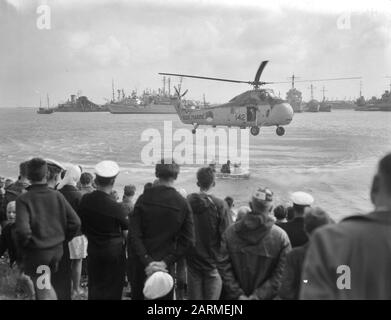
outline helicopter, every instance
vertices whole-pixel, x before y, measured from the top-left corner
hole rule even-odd
[[[236,96],[226,103],[213,106],[204,106],[203,108],[187,107],[182,99],[188,91],[187,89],[182,95],[180,91],[181,86],[174,87],[177,95],[177,102],[175,106],[176,111],[181,121],[185,124],[192,124],[193,128],[192,133],[195,134],[199,125],[238,127],[242,129],[250,127],[250,131],[253,136],[257,136],[260,131],[260,127],[276,126],[276,134],[282,137],[285,133],[285,129],[283,126],[291,123],[294,112],[291,105],[287,101],[282,99],[275,95],[272,89],[262,89],[259,87],[269,84],[274,84],[291,83],[286,81],[278,82],[270,82],[260,81],[261,74],[269,61],[262,61],[252,81],[245,81],[219,78],[170,73],[159,73],[159,75],[163,75],[183,77],[237,83],[244,83],[253,86],[253,89],[244,92]],[[357,79],[361,79],[361,77],[338,78],[309,80],[300,80],[296,82],[306,82],[327,81]]]
[[[181,121],[185,124],[192,124],[193,128],[192,133],[195,134],[199,125],[210,125],[214,127],[219,126],[238,127],[242,129],[250,127],[250,131],[253,136],[257,136],[260,131],[260,127],[275,126],[277,135],[281,136],[285,134],[285,129],[282,125],[287,125],[293,120],[293,110],[290,104],[276,96],[272,89],[261,89],[260,87],[267,84],[280,83],[260,81],[261,74],[269,61],[262,61],[256,73],[253,81],[245,81],[197,76],[171,73],[158,73],[161,75],[165,75],[210,80],[239,83],[245,83],[253,86],[253,89],[242,93],[236,96],[226,103],[218,105],[204,107],[199,109],[186,107],[182,99],[188,91],[187,89],[182,95],[179,87],[174,87],[177,95],[178,101],[175,105],[176,111]]]

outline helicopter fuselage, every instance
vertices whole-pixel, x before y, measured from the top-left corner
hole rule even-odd
[[[184,106],[179,100],[176,108],[181,121],[186,124],[237,127],[243,127],[281,126],[289,124],[293,118],[293,109],[286,101],[268,96],[262,97],[264,99],[259,99],[259,96],[262,91],[256,90],[250,90],[234,98],[230,102],[223,104],[209,107],[197,108]]]

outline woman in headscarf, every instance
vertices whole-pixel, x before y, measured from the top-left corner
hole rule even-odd
[[[87,254],[87,238],[79,231],[75,237],[64,246],[64,256],[61,262],[60,270],[58,278],[63,277],[59,281],[64,284],[60,286],[64,289],[64,299],[69,299],[73,296],[79,296],[82,292],[80,286],[80,282],[82,267],[82,260],[86,258]],[[63,178],[58,185],[58,189],[64,196],[76,212],[78,212],[80,202],[83,194],[77,189],[77,184],[81,176],[81,171],[79,166],[71,165],[67,167],[67,169]]]

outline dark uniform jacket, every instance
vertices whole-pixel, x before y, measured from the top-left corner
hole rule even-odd
[[[249,213],[241,220],[228,228],[223,237],[223,244],[220,265],[220,269],[223,280],[225,291],[228,299],[238,299],[240,295],[255,295],[257,299],[273,299],[278,293],[281,283],[282,274],[285,266],[287,253],[292,249],[287,234],[279,227],[275,225],[272,219],[268,217],[264,223],[261,217]]]
[[[279,224],[280,227],[287,233],[291,243],[292,247],[293,248],[304,245],[308,241],[308,237],[304,230],[304,218],[302,217],[295,217],[294,219],[285,223]]]
[[[123,231],[128,229],[127,213],[121,204],[114,201],[110,195],[102,191],[97,190],[83,196],[79,206],[79,216],[81,217],[82,225],[82,231],[86,236],[88,240],[88,245],[89,255],[91,250],[95,251],[101,248],[120,245],[124,243],[123,235]]]
[[[146,190],[138,199],[135,205],[134,212],[130,217],[129,230],[129,258],[135,258],[146,267],[150,262],[164,260],[168,266],[172,264],[185,255],[190,247],[194,245],[194,228],[192,215],[190,207],[186,200],[172,187],[161,185],[157,185]]]

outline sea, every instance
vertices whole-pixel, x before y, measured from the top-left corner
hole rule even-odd
[[[285,127],[286,133],[281,137],[276,135],[274,127],[262,127],[259,136],[249,136],[249,164],[250,178],[239,180],[225,179],[216,181],[214,193],[218,197],[233,196],[236,208],[248,204],[251,193],[257,188],[263,186],[269,187],[274,193],[275,204],[290,205],[290,194],[295,191],[307,191],[315,197],[315,205],[324,209],[337,221],[349,215],[365,213],[372,209],[369,194],[372,180],[379,159],[391,150],[391,113],[383,112],[359,112],[352,110],[334,110],[329,113],[303,113],[295,114],[292,123]],[[148,142],[142,140],[144,130],[155,129],[163,135],[163,121],[172,121],[173,131],[192,126],[182,124],[176,115],[136,115],[128,114],[116,115],[108,113],[55,113],[48,115],[37,114],[34,108],[0,108],[0,176],[17,178],[19,162],[38,156],[54,159],[66,164],[71,163],[81,165],[85,171],[93,171],[94,165],[103,160],[117,161],[121,168],[115,187],[121,197],[124,184],[135,184],[138,194],[142,193],[144,183],[155,181],[154,166],[143,161],[141,155],[143,150]],[[202,164],[187,164],[183,166],[175,185],[189,193],[197,191],[196,172]]]

